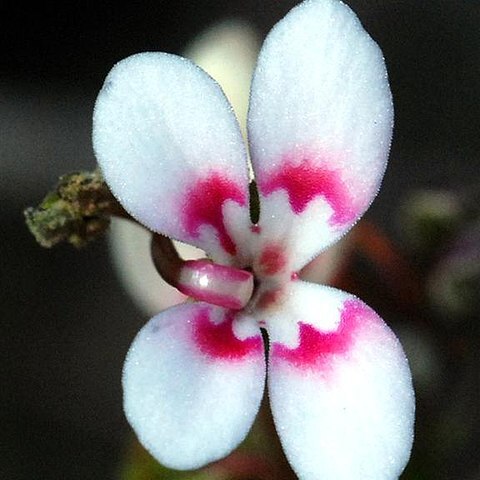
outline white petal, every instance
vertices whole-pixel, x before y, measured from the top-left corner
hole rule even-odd
[[[382,52],[362,27],[354,13],[344,4],[336,0],[313,0],[303,2],[274,27],[264,43],[253,79],[248,125],[252,160],[261,198],[261,227],[265,240],[280,239],[294,254],[294,269],[298,269],[316,254],[343,235],[367,209],[377,192],[385,169],[390,144],[393,116],[391,97]],[[301,239],[298,252],[293,246]]]
[[[413,438],[414,398],[411,377],[406,358],[396,337],[377,314],[355,297],[334,289],[306,283],[298,283],[291,288],[283,307],[284,316],[290,316],[290,323],[283,317],[283,327],[279,325],[281,314],[277,312],[277,318],[265,318],[271,341],[268,384],[275,424],[288,459],[301,480],[397,480],[409,458]]]
[[[116,65],[109,74],[98,97],[94,112],[93,139],[96,156],[109,186],[128,212],[151,229],[185,242],[195,244],[212,255],[218,251],[221,258],[235,254],[236,246],[225,226],[225,210],[230,204],[241,206],[238,221],[248,221],[248,174],[245,149],[239,128],[230,106],[219,86],[202,70],[189,61],[173,55],[161,53],[144,53],[129,57]]]
[[[225,456],[241,442],[249,431],[259,407],[263,393],[265,376],[265,364],[263,343],[259,329],[245,318],[233,317],[225,310],[201,303],[179,305],[161,313],[148,322],[140,332],[133,343],[125,362],[123,379],[125,412],[140,441],[160,463],[174,469],[194,469]]]

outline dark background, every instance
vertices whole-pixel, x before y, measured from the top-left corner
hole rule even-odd
[[[0,199],[1,203],[0,284],[1,325],[0,340],[0,479],[113,479],[130,431],[122,413],[120,381],[123,358],[133,337],[145,319],[128,298],[112,271],[106,242],[100,242],[80,252],[64,246],[50,251],[37,246],[22,222],[22,208],[36,204],[62,173],[96,165],[90,141],[92,105],[107,73],[115,62],[137,51],[156,50],[180,53],[187,42],[214,21],[235,16],[251,21],[263,34],[297,2],[282,0],[165,1],[127,2],[27,2],[3,0],[0,6]],[[391,159],[380,195],[367,215],[388,232],[396,236],[395,213],[411,190],[421,187],[463,188],[479,181],[480,113],[480,5],[478,1],[411,0],[367,1],[347,1],[382,48],[387,61],[396,108],[396,127]]]

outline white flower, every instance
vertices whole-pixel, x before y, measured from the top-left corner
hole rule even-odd
[[[299,280],[297,273],[309,261],[345,234],[366,210],[377,192],[384,171],[390,143],[393,113],[387,76],[381,52],[350,9],[336,0],[310,0],[299,5],[274,27],[263,45],[253,79],[247,123],[251,158],[260,197],[260,219],[257,226],[250,223],[247,155],[238,124],[222,91],[208,75],[186,59],[164,53],[145,53],[130,57],[113,67],[98,98],[94,115],[94,148],[109,186],[129,213],[152,230],[203,249],[215,263],[189,262],[182,271],[178,286],[210,301],[182,304],[158,314],[144,326],[133,343],[124,367],[125,413],[142,443],[162,464],[179,469],[193,469],[225,456],[244,439],[257,414],[267,377],[267,387],[277,431],[291,465],[302,480],[395,479],[401,474],[409,456],[413,436],[414,396],[407,361],[396,337],[372,310],[350,294]],[[269,344],[267,363],[260,327],[266,329]]]

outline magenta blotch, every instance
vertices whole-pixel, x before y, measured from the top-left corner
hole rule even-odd
[[[261,194],[267,196],[275,191],[282,189],[286,190],[292,210],[297,214],[301,214],[310,202],[319,196],[324,197],[334,211],[329,223],[336,225],[341,225],[354,220],[358,212],[353,207],[354,203],[350,193],[337,170],[328,168],[324,166],[317,166],[316,163],[326,163],[317,161],[314,154],[303,154],[300,159],[298,152],[291,155],[287,155],[278,163],[282,166],[276,171],[269,172],[259,184]]]
[[[228,360],[239,360],[251,354],[258,354],[263,355],[263,342],[260,334],[241,340],[236,337],[232,328],[232,323],[235,317],[233,312],[225,312],[224,321],[218,324],[213,323],[210,318],[210,309],[206,307],[199,311],[195,318],[194,337],[195,343],[202,352],[213,358]]]
[[[340,323],[336,331],[330,332],[322,332],[311,325],[299,322],[299,345],[295,348],[289,348],[280,343],[274,342],[272,350],[272,357],[274,361],[282,360],[300,369],[311,369],[325,371],[331,368],[332,357],[345,356],[353,346],[357,332],[368,320],[374,314],[368,307],[358,300],[352,299],[345,302],[342,309]]]
[[[267,290],[260,295],[256,303],[256,307],[262,310],[266,310],[276,306],[281,299],[284,293],[284,288],[274,288],[270,290]]]
[[[260,255],[259,262],[259,273],[263,275],[274,275],[278,273],[284,269],[287,264],[287,260],[285,256],[284,250],[282,246],[277,244],[267,244],[263,249]]]
[[[184,196],[185,199],[182,211],[183,213],[183,221],[188,233],[194,237],[198,236],[198,229],[203,225],[209,225],[216,229],[219,241],[223,249],[228,253],[232,255],[236,255],[236,246],[227,231],[224,222],[222,208],[224,203],[230,199],[243,206],[246,206],[247,198],[245,192],[234,182],[228,179],[224,175],[211,171],[205,179],[197,181],[189,188]]]

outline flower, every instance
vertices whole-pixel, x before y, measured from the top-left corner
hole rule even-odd
[[[218,82],[234,110],[244,137],[246,140],[246,121],[251,78],[260,46],[255,32],[250,25],[238,21],[230,20],[216,23],[200,34],[186,47],[184,56],[192,60]],[[143,312],[151,316],[162,310],[185,301],[187,297],[163,279],[158,273],[152,262],[149,245],[151,233],[137,223],[121,218],[111,218],[109,241],[114,266],[123,285],[131,297]],[[316,283],[326,283],[338,275],[351,248],[352,242],[344,238],[312,260],[302,269],[301,278]],[[205,252],[192,246],[179,242],[174,242],[176,248],[184,259],[197,259],[205,256]]]
[[[250,429],[260,405],[266,380],[274,421],[287,458],[300,479],[397,479],[408,460],[413,437],[414,397],[408,363],[396,337],[373,310],[353,296],[339,290],[302,281],[297,274],[304,265],[346,233],[369,206],[381,182],[390,146],[393,112],[385,65],[380,50],[348,7],[337,0],[311,0],[300,4],[272,29],[262,47],[252,82],[248,124],[250,154],[260,199],[260,220],[255,226],[250,222],[247,154],[237,122],[220,88],[206,73],[187,60],[166,53],[145,53],[132,56],[116,65],[107,78],[95,106],[93,140],[97,158],[110,188],[131,215],[154,231],[203,249],[212,261],[185,262],[177,285],[208,301],[181,304],[156,315],[140,331],[127,355],[123,377],[125,413],[143,445],[163,464],[176,469],[193,469],[225,456],[241,442]],[[264,344],[261,328],[268,334],[268,349]]]

